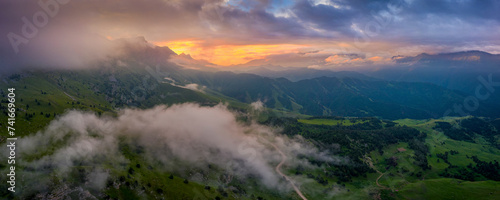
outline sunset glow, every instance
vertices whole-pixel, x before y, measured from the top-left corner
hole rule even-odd
[[[205,60],[218,65],[225,66],[243,64],[256,59],[265,59],[268,55],[291,53],[295,53],[299,52],[299,49],[307,47],[306,45],[286,44],[263,44],[241,45],[227,45],[223,44],[210,46],[203,44],[203,41],[197,40],[176,40],[178,41],[160,42],[154,43],[155,45],[162,46],[166,46],[178,54],[182,53],[191,55],[195,59]]]

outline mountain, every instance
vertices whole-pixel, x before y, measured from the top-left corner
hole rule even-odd
[[[350,116],[378,116],[389,119],[402,118],[438,118],[443,116],[447,109],[452,108],[454,104],[462,103],[465,97],[463,93],[446,89],[442,87],[427,83],[414,83],[374,80],[365,80],[347,77],[342,78],[334,77],[323,77],[293,82],[284,78],[271,78],[250,74],[238,74],[230,72],[222,72],[210,73],[191,71],[175,75],[174,79],[200,84],[211,90],[246,103],[250,103],[259,100],[263,101],[267,107],[311,115],[324,115],[329,116],[333,115]],[[497,116],[497,113],[483,107],[477,110],[475,114],[487,116]]]
[[[414,57],[393,57],[396,64],[394,67],[389,67],[375,71],[365,71],[364,73],[370,76],[387,80],[411,82],[426,82],[436,84],[450,89],[463,91],[469,94],[474,94],[476,88],[479,83],[478,79],[480,76],[487,77],[490,73],[500,81],[500,55],[479,51],[464,51],[466,52],[445,53],[432,55],[423,53]]]
[[[186,55],[177,55],[167,47],[154,47],[141,38],[119,41],[114,44],[123,45],[121,56],[97,63],[97,68],[81,70],[34,70],[2,77],[1,88],[16,87],[16,133],[22,152],[16,174],[23,178],[18,185],[29,189],[16,192],[17,197],[7,191],[7,184],[1,185],[0,197],[7,199],[43,199],[55,197],[86,197],[96,199],[301,199],[292,188],[279,189],[260,180],[277,175],[276,185],[286,185],[285,181],[295,180],[308,199],[351,198],[369,199],[378,193],[382,199],[393,197],[400,199],[415,195],[419,199],[433,199],[443,195],[443,189],[431,194],[415,189],[428,187],[455,188],[444,192],[449,195],[459,192],[467,198],[475,198],[479,192],[489,198],[498,199],[499,155],[498,132],[500,121],[481,117],[469,117],[414,120],[425,118],[439,118],[450,108],[467,98],[467,93],[428,83],[389,81],[373,78],[353,72],[335,72],[307,69],[256,69],[271,74],[267,77],[249,73],[215,72],[190,69],[170,62],[169,58],[193,59]],[[483,102],[474,115],[498,117],[497,102]],[[2,103],[1,126],[9,126],[7,89],[1,89]],[[260,100],[270,109],[257,113],[248,105]],[[8,170],[7,165],[0,165],[1,179],[6,181]],[[404,61],[418,63],[428,58]],[[407,183],[392,185],[387,182],[401,181]],[[6,136],[0,136],[0,142],[7,142]],[[400,120],[383,120],[375,117]],[[239,169],[250,169],[241,173]],[[216,106],[221,103],[229,106]]]
[[[355,72],[337,72],[304,68],[292,69],[284,69],[279,66],[268,66],[264,68],[248,68],[256,73],[260,71],[263,75],[267,72],[267,77],[246,73],[238,73],[220,71],[216,72],[188,69],[168,61],[168,57],[190,57],[186,55],[178,55],[166,47],[157,47],[150,45],[144,39],[138,38],[131,41],[123,42],[128,45],[134,44],[127,55],[134,54],[121,59],[127,63],[129,72],[123,72],[122,76],[130,76],[135,73],[149,72],[140,76],[150,76],[149,80],[145,80],[141,82],[155,81],[164,87],[186,88],[201,91],[203,95],[246,103],[251,103],[259,100],[263,101],[266,107],[284,111],[310,115],[370,116],[377,116],[388,119],[409,118],[440,118],[450,109],[454,109],[454,105],[461,105],[470,93],[446,89],[431,81],[413,81],[421,83],[411,83],[412,79],[406,77],[405,82],[377,79]],[[495,61],[496,56],[487,53],[474,51],[461,53],[432,55],[424,54],[411,58],[400,58],[395,61],[409,65],[412,69],[408,74],[421,70],[429,73],[437,70],[445,71],[450,68],[439,64],[445,62],[456,62],[465,65],[470,62],[478,62],[477,56],[487,64]],[[498,117],[499,105],[492,99],[483,102],[472,114],[481,116]],[[149,91],[145,90],[146,97],[157,98],[158,91]],[[141,85],[140,79],[138,83],[131,83],[128,90]],[[126,105],[135,105],[129,96]],[[439,73],[433,73],[438,78],[443,75]],[[123,69],[118,67],[116,73]],[[458,113],[447,113],[454,116]],[[144,72],[137,72],[138,68]],[[416,67],[423,64],[427,66]]]
[[[414,57],[394,57],[393,59],[397,64],[393,67],[384,68],[383,70],[363,72],[367,75],[382,79],[394,81],[417,82],[432,83],[452,90],[456,90],[464,93],[468,98],[469,102],[472,106],[487,107],[492,110],[500,110],[500,92],[494,89],[500,86],[500,55],[479,51],[467,51],[462,52],[435,54],[421,54]]]
[[[253,68],[244,71],[240,70],[236,70],[235,72],[256,74],[261,76],[273,78],[285,78],[292,81],[298,81],[308,79],[323,77],[332,77],[343,78],[348,77],[360,79],[365,80],[375,80],[375,78],[370,77],[358,72],[350,71],[337,71],[339,72],[328,70],[322,70],[306,68],[293,68],[275,69],[275,67],[260,66],[260,67]]]
[[[423,53],[418,55],[414,57],[400,57],[395,59],[397,63],[412,63],[419,62],[426,63],[424,62],[431,63],[435,63],[440,61],[443,62],[457,62],[454,64],[459,64],[465,67],[471,62],[481,63],[486,64],[486,63],[499,62],[500,60],[500,55],[492,54],[483,51],[471,50],[472,51],[455,52],[449,53],[431,54]]]
[[[219,71],[219,72],[189,69],[171,62],[168,58],[180,58],[193,59],[188,55],[178,55],[167,47],[159,47],[149,44],[143,37],[125,40],[117,40],[112,42],[122,47],[121,57],[112,58],[105,62],[97,63],[102,67],[92,70],[82,70],[78,72],[56,72],[48,78],[63,91],[71,95],[76,93],[65,88],[59,76],[85,83],[89,91],[103,94],[108,103],[116,107],[130,106],[139,107],[150,107],[159,103],[170,104],[178,102],[198,102],[204,104],[214,104],[222,100],[231,102],[235,105],[245,105],[260,100],[269,108],[300,114],[320,116],[376,116],[388,119],[411,118],[417,119],[428,118],[441,118],[444,114],[457,115],[457,113],[446,113],[457,105],[462,105],[477,86],[470,82],[477,79],[478,74],[485,73],[493,69],[500,56],[476,51],[432,55],[424,54],[413,57],[398,57],[393,59],[401,66],[368,73],[381,79],[374,78],[355,72],[337,72],[304,68],[286,69],[279,66],[269,66],[261,68],[249,68],[256,74]],[[498,92],[488,99],[481,101],[479,107],[469,114],[490,117],[499,117],[500,106],[497,102]],[[462,90],[455,90],[459,85]]]

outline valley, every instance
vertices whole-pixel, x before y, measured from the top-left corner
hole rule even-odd
[[[98,198],[113,199],[132,199],[169,197],[177,199],[342,199],[403,199],[414,198],[436,199],[443,198],[436,184],[454,194],[459,190],[462,198],[495,199],[500,197],[496,179],[500,152],[498,148],[498,119],[467,117],[450,117],[438,119],[403,119],[391,120],[372,117],[354,116],[350,117],[297,115],[294,111],[276,108],[266,108],[258,112],[250,105],[235,98],[206,90],[202,92],[173,86],[160,82],[153,90],[145,90],[145,96],[141,98],[134,97],[130,86],[139,84],[133,82],[146,74],[139,71],[115,72],[111,75],[97,76],[92,74],[103,74],[105,70],[101,71],[73,73],[63,72],[26,73],[5,78],[8,86],[18,88],[19,94],[17,127],[19,136],[29,137],[47,129],[50,124],[64,118],[70,110],[80,110],[99,117],[121,118],[122,107],[149,109],[159,104],[180,105],[185,102],[191,102],[210,107],[223,103],[234,114],[239,124],[256,123],[260,126],[275,127],[280,137],[295,138],[299,137],[302,145],[313,145],[319,155],[285,152],[276,144],[282,139],[264,138],[260,139],[269,153],[280,156],[267,161],[271,170],[284,179],[280,190],[276,190],[260,184],[262,180],[254,175],[231,175],[226,167],[215,164],[187,167],[183,170],[178,171],[145,157],[144,145],[129,142],[128,136],[119,137],[117,153],[125,159],[117,166],[111,162],[102,166],[89,163],[74,163],[64,179],[57,178],[57,172],[47,168],[52,176],[39,180],[52,184],[51,188],[42,193],[31,190],[22,191],[23,198],[38,196],[57,195],[69,197],[86,193]],[[66,136],[64,140],[54,142],[51,147],[34,153],[24,152],[20,158],[25,162],[30,162],[50,157],[58,153],[60,148],[67,148],[72,136]],[[108,177],[99,188],[79,185],[91,180],[91,174],[104,172]],[[449,138],[448,131],[462,131],[466,138]],[[31,167],[26,165],[19,174],[29,173]],[[322,151],[334,155],[329,158],[321,158]],[[157,96],[176,93],[175,98]],[[253,154],[251,150],[243,148],[241,152]],[[108,76],[114,76],[117,81],[109,81]],[[442,123],[449,123],[453,129],[448,128]],[[101,138],[99,132],[94,137]],[[180,159],[177,164],[185,162]]]

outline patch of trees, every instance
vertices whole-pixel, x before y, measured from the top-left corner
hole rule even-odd
[[[436,122],[436,126],[433,128],[443,132],[445,135],[454,140],[465,141],[474,143],[473,138],[478,135],[482,136],[489,142],[493,145],[500,149],[500,143],[495,139],[500,135],[499,131],[500,123],[499,119],[491,121],[487,121],[483,119],[476,117],[471,117],[459,121],[460,128],[453,127],[450,123],[446,122]]]
[[[480,118],[474,117],[470,118],[464,119],[460,121],[460,125],[470,134],[468,135],[477,134],[483,136],[485,139],[498,148],[500,148],[500,143],[499,145],[496,141],[495,136],[499,135],[499,133],[497,129],[491,123],[484,120]]]
[[[394,127],[397,123],[387,120],[383,120],[384,124],[385,122],[385,126],[386,128],[390,127]]]
[[[388,158],[385,160],[387,165],[390,167],[396,167],[398,165],[397,160],[397,158],[393,156],[393,157]]]
[[[448,160],[448,152],[444,152],[446,153],[437,153],[436,156],[441,159],[446,163],[450,165],[451,165]]]
[[[435,155],[439,158],[440,158],[446,163],[450,165],[453,165],[448,161],[448,157],[449,153],[451,155],[455,155],[460,153],[458,151],[450,150],[452,151],[447,151],[443,153],[438,153]]]
[[[419,137],[413,139],[408,142],[410,148],[414,150],[414,157],[413,157],[415,160],[414,164],[420,167],[424,170],[426,170],[431,169],[430,165],[428,165],[427,155],[429,152],[428,146],[426,145],[424,141],[426,134],[424,133],[419,135]]]
[[[486,137],[497,134],[496,130],[494,130],[492,125],[489,123],[481,119],[476,117],[474,117],[470,118],[464,119],[460,121],[460,125],[469,132],[474,133],[485,136]]]
[[[450,165],[443,171],[445,172],[442,172],[438,175],[445,177],[458,179],[470,181],[474,181],[479,178],[478,174],[464,167],[459,167],[454,165]]]
[[[339,144],[346,148],[343,153],[346,155],[351,155],[356,158],[361,157],[367,153],[374,150],[379,150],[388,145],[400,142],[408,142],[412,139],[417,138],[425,138],[426,135],[415,129],[405,126],[396,126],[387,128],[383,128],[380,120],[374,118],[365,123],[357,124],[349,126],[338,126],[316,125],[306,124],[300,123],[295,119],[286,118],[282,119],[269,119],[266,123],[284,127],[283,133],[289,135],[301,135],[306,138],[312,139],[327,144]]]
[[[289,135],[300,135],[307,139],[311,139],[326,145],[325,146],[334,146],[333,144],[338,144],[343,148],[337,149],[332,148],[328,149],[342,156],[346,156],[350,158],[349,163],[344,165],[333,165],[327,172],[327,176],[332,178],[336,176],[340,182],[349,182],[353,177],[362,176],[366,176],[366,173],[373,173],[374,171],[363,160],[364,155],[375,150],[382,151],[383,147],[401,142],[408,142],[410,148],[415,151],[415,156],[416,164],[425,170],[430,168],[428,164],[427,157],[429,151],[424,141],[427,135],[413,128],[405,126],[396,126],[382,127],[382,121],[376,118],[360,118],[368,122],[346,126],[332,125],[334,126],[322,125],[316,125],[300,123],[295,119],[291,118],[278,118],[270,117],[264,124],[283,127],[283,133]],[[311,163],[318,165],[327,164],[322,161],[310,159]],[[303,171],[297,170],[298,175]]]
[[[35,112],[31,113],[25,112],[25,118],[26,120],[30,120],[37,114]]]
[[[496,181],[500,181],[500,166],[497,160],[488,162],[479,160],[475,155],[470,158],[474,161],[475,165],[470,164],[466,167],[460,167],[450,164],[444,171],[439,174],[440,176],[453,178],[470,181],[484,180],[487,179]]]
[[[352,178],[361,176],[366,177],[367,172],[368,173],[375,173],[375,171],[367,165],[364,163],[356,161],[352,163],[339,165],[330,167],[327,169],[326,176],[332,178],[337,177],[339,182],[348,182],[352,181]]]
[[[316,180],[318,183],[324,186],[328,185],[328,180],[320,175],[314,176],[313,174],[309,173],[307,175],[308,178]]]
[[[443,132],[446,136],[454,140],[465,141],[470,142],[474,142],[472,138],[473,135],[469,135],[465,130],[456,128],[451,125],[450,123],[446,122],[436,122],[436,126],[434,128],[435,130],[439,130]]]
[[[487,178],[496,181],[500,181],[500,166],[498,162],[499,161],[494,160],[493,162],[488,162],[482,161],[477,158],[477,156],[471,156],[472,160],[477,164],[471,168],[477,173],[482,175]]]

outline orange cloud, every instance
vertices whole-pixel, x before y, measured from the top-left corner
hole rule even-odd
[[[333,64],[338,64],[351,63],[356,63],[365,61],[361,58],[358,58],[352,59],[348,57],[340,55],[332,55],[334,56],[330,56],[324,60],[327,62]]]
[[[227,66],[239,64],[243,64],[254,59],[263,59],[270,55],[275,54],[296,53],[301,48],[306,47],[305,45],[287,44],[265,44],[243,45],[233,45],[217,44],[209,46],[204,45],[203,41],[199,40],[180,40],[176,41],[162,42],[155,43],[155,45],[162,46],[167,46],[178,54],[182,53],[189,54],[196,59],[202,59],[221,66]]]
[[[340,65],[353,65],[353,66],[357,65],[361,66],[362,65],[376,63],[374,64],[379,64],[385,62],[390,62],[391,60],[390,58],[386,58],[379,56],[375,56],[364,59],[365,58],[356,58],[352,59],[347,56],[339,55],[333,55],[323,60],[329,64]]]
[[[371,57],[367,59],[370,60],[374,62],[376,62],[384,60],[384,58],[379,56],[373,56],[375,57]]]
[[[341,63],[345,63],[349,61],[350,59],[343,56],[335,55],[331,56],[330,56],[324,60],[326,61],[326,62],[338,64]]]

